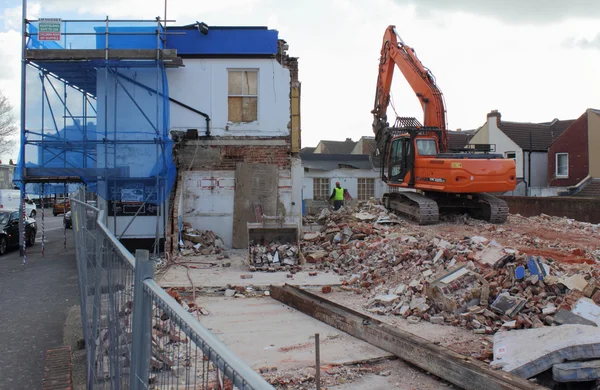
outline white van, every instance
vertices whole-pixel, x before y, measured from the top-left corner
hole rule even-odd
[[[11,209],[18,210],[20,206],[21,191],[12,189],[0,189],[0,209]],[[31,198],[27,194],[26,209],[27,215],[35,219],[37,212],[37,208],[35,204]]]

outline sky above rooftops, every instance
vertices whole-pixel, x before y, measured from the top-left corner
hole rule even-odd
[[[343,140],[372,134],[372,110],[381,40],[386,26],[393,24],[406,43],[414,48],[424,65],[432,70],[445,97],[449,128],[475,129],[484,123],[488,112],[497,108],[505,121],[546,122],[554,118],[576,119],[588,108],[600,108],[600,74],[597,70],[600,60],[600,9],[594,0],[418,0],[309,0],[301,1],[259,0],[229,0],[194,2],[179,0],[169,0],[167,18],[176,20],[178,25],[202,21],[210,25],[262,25],[279,30],[279,36],[290,44],[289,54],[299,57],[300,77],[302,84],[302,146],[315,146],[320,139]],[[107,0],[100,2],[73,0],[45,0],[41,2],[29,2],[28,17],[60,17],[64,19],[121,18],[150,19],[164,15],[164,0]],[[20,94],[20,33],[21,1],[0,0],[0,87],[17,107]],[[396,72],[391,98],[397,113],[402,116],[423,117],[420,105],[400,73]],[[391,107],[387,115],[395,116]]]

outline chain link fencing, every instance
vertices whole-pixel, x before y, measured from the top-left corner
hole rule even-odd
[[[154,280],[154,262],[149,259],[149,251],[139,249],[133,256],[103,224],[104,212],[85,202],[85,193],[81,190],[71,198],[71,216],[75,239],[81,302],[81,317],[86,350],[87,389],[196,389],[200,390],[235,389],[245,390],[274,389],[263,378],[234,354],[162,288]]]

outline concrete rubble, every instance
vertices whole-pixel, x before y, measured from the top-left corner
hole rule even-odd
[[[249,245],[249,262],[251,271],[268,271],[273,272],[285,270],[286,271],[294,271],[299,263],[299,251],[298,246],[292,244],[275,242],[267,243],[256,243],[251,241]]]
[[[180,251],[182,256],[207,255],[219,255],[221,254],[227,257],[226,247],[223,241],[220,237],[210,230],[200,231],[193,228],[191,224],[187,223],[183,223],[182,239],[179,243]]]
[[[343,276],[344,282],[340,289],[354,293],[358,299],[365,299],[365,309],[374,315],[401,316],[411,323],[426,321],[441,325],[462,327],[482,335],[491,335],[523,329],[540,329],[571,324],[600,325],[600,251],[598,245],[585,247],[568,238],[575,235],[583,239],[600,240],[600,229],[598,225],[543,215],[530,218],[511,216],[505,225],[493,225],[464,216],[451,216],[446,223],[457,227],[456,232],[449,228],[444,235],[437,226],[419,226],[390,214],[378,203],[371,201],[354,208],[343,208],[337,212],[324,211],[317,217],[304,217],[305,234],[300,246],[307,264],[322,272],[332,272]],[[495,355],[489,347],[477,354],[478,359],[490,363]],[[465,229],[477,234],[461,234]]]

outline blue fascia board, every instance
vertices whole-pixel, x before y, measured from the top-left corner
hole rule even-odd
[[[264,56],[272,56],[277,54],[278,50],[278,30],[270,30],[265,27],[213,27],[209,26],[209,31],[207,35],[201,34],[195,26],[187,26],[183,27],[170,27],[167,29],[168,33],[178,33],[176,34],[167,34],[166,48],[171,49],[176,49],[179,56],[227,56],[238,55],[247,56],[251,55]]]

